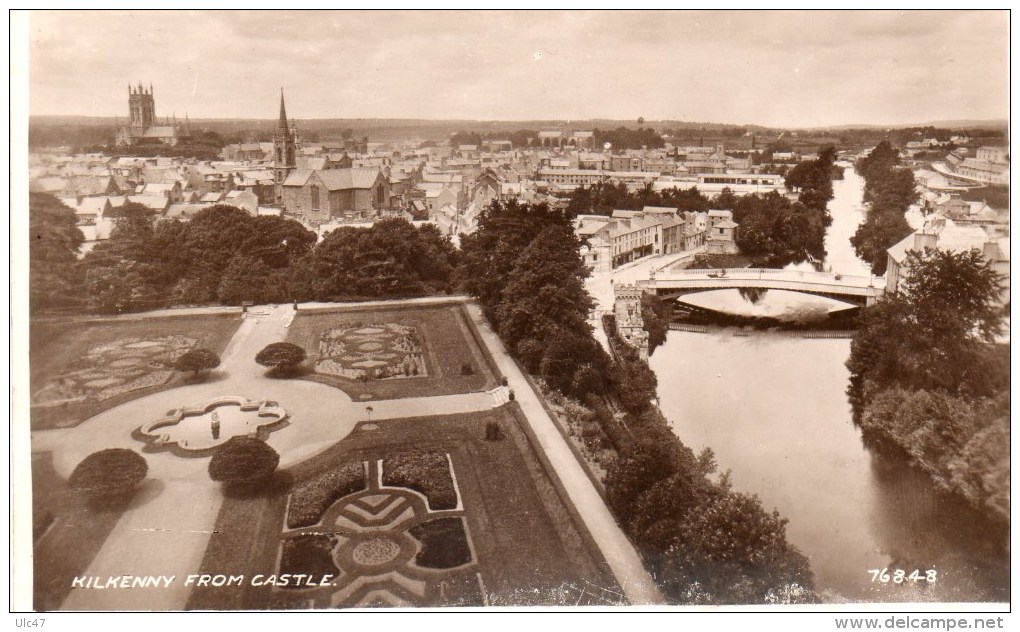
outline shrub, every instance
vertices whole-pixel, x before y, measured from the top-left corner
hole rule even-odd
[[[448,462],[445,453],[437,450],[417,450],[388,457],[384,463],[383,485],[405,487],[419,492],[427,496],[430,509],[454,509],[457,505],[457,495],[453,485]]]
[[[84,459],[73,471],[69,479],[69,484],[72,489],[90,496],[115,496],[126,494],[139,484],[147,476],[147,463],[143,456],[129,449],[121,448],[112,448],[95,452]]]
[[[321,473],[298,484],[291,495],[288,511],[287,524],[290,529],[314,525],[321,519],[324,512],[335,502],[342,497],[366,489],[364,466],[361,462],[349,462]]]
[[[270,344],[261,350],[255,357],[256,363],[270,368],[273,372],[280,373],[289,372],[306,359],[306,353],[304,349],[292,343],[280,342]]]
[[[442,569],[454,568],[470,562],[472,557],[461,517],[449,517],[435,519],[415,525],[408,532],[423,545],[415,559],[417,565],[425,568]]]
[[[474,375],[474,371],[472,367],[469,363],[462,363],[461,368],[461,375],[466,376]]]
[[[332,550],[335,543],[330,537],[322,534],[307,534],[284,540],[281,546],[280,574],[310,574],[314,576],[332,575],[336,577],[341,573],[332,560]],[[306,587],[291,583],[286,587],[300,589]]]
[[[502,429],[498,421],[493,420],[486,422],[486,428],[485,439],[488,441],[493,441],[502,440],[504,436]]]
[[[220,358],[213,352],[204,348],[197,348],[188,351],[179,357],[174,364],[174,369],[181,372],[192,371],[194,379],[198,377],[200,372],[213,369],[220,365]]]
[[[280,456],[272,447],[257,438],[247,437],[233,437],[217,450],[210,461],[208,471],[212,480],[230,485],[257,483],[266,479],[274,472],[279,463]]]

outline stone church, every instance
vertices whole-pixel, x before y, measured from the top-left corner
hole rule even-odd
[[[172,146],[177,144],[180,136],[180,128],[177,124],[175,117],[173,121],[166,119],[159,121],[155,113],[155,105],[152,84],[147,91],[140,83],[137,87],[128,86],[129,98],[129,124],[118,129],[116,136],[116,145],[125,146],[160,143]]]

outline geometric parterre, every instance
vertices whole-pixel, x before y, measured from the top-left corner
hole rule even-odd
[[[276,590],[292,593],[299,589],[307,606],[320,608],[392,606],[485,605],[486,599],[477,560],[458,489],[455,509],[432,510],[425,495],[410,489],[383,485],[385,460],[364,463],[368,484],[366,489],[340,498],[325,511],[317,524],[297,529],[286,529],[282,535],[279,573],[307,572],[308,568],[335,568],[337,577],[332,586]],[[302,559],[286,554],[299,546],[304,554]],[[456,482],[452,464],[447,454],[451,478]],[[308,538],[315,538],[316,546],[307,545]]]

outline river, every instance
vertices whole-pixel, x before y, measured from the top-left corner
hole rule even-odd
[[[654,352],[649,362],[658,378],[661,409],[682,441],[696,451],[711,446],[722,470],[730,469],[734,490],[758,494],[767,510],[776,509],[788,519],[787,538],[809,558],[816,577],[816,588],[825,602],[908,601],[962,602],[1009,601],[1009,554],[997,550],[979,516],[961,503],[937,493],[928,479],[893,457],[875,455],[863,445],[845,394],[849,373],[845,366],[851,344],[848,339],[804,339],[791,332],[745,334],[735,329],[712,333],[669,332],[666,343]],[[848,240],[863,217],[863,179],[848,167],[844,180],[834,182],[834,199],[828,204],[834,220],[826,235],[826,267],[845,274],[868,274],[867,267],[856,258]],[[840,309],[838,302],[772,290],[755,306],[731,290],[695,295],[700,305],[767,316],[787,310]],[[920,573],[903,582],[872,580],[871,569]]]

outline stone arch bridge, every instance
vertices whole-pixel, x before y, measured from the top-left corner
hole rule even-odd
[[[726,289],[769,289],[793,291],[830,298],[859,306],[869,306],[875,303],[885,290],[885,277],[843,275],[827,272],[802,271],[777,269],[737,268],[733,269],[713,269],[681,270],[668,272],[654,271],[649,278],[636,281],[639,288],[664,298],[671,299],[694,293]]]

